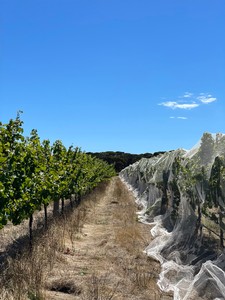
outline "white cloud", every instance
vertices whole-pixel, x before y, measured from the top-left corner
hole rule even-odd
[[[189,118],[185,117],[177,117],[171,116],[170,119],[181,119],[185,120]]]
[[[159,105],[169,108],[173,110],[177,109],[184,110],[191,110],[200,106],[209,104],[214,102],[218,99],[217,98],[207,93],[199,93],[198,95],[194,95],[194,94],[189,92],[185,92],[182,97],[178,97],[178,99],[173,101],[165,101],[158,104]],[[184,117],[169,117],[172,119],[178,119],[176,118],[183,119],[188,119]]]
[[[185,95],[184,93],[183,98],[190,98],[194,95],[193,94],[189,92],[185,92]]]
[[[195,103],[179,103],[175,101],[166,101],[168,102],[163,102],[158,105],[160,105],[171,108],[172,109],[177,109],[175,108],[182,109],[191,109],[195,108],[199,106],[199,104]]]
[[[210,94],[206,95],[202,93],[201,92],[200,96],[197,97],[197,101],[198,100],[204,104],[208,104],[213,102],[217,100],[217,98],[213,97]]]
[[[185,117],[178,117],[178,119],[182,119],[185,120],[189,118]]]

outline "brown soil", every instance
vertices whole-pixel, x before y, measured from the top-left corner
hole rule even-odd
[[[146,256],[143,251],[151,240],[150,229],[149,225],[139,223],[136,214],[137,208],[133,194],[127,188],[117,176],[108,183],[104,193],[93,193],[83,203],[85,213],[82,216],[82,225],[72,237],[67,234],[65,235],[64,244],[59,257],[52,270],[47,274],[46,283],[45,298],[51,300],[68,300],[77,299],[90,300],[131,299],[151,300],[165,299],[173,299],[172,295],[164,294],[160,291],[156,283],[160,269],[159,263]]]

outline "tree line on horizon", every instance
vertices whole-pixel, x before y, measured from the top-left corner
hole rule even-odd
[[[165,151],[161,151],[152,153],[134,154],[118,151],[106,151],[104,152],[87,152],[87,154],[89,154],[99,159],[106,161],[108,164],[113,165],[117,173],[118,173],[123,169],[132,164],[138,161],[143,158],[150,158],[165,153]]]

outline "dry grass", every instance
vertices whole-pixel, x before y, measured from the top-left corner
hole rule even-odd
[[[44,269],[43,264],[46,262],[41,260],[40,254],[45,261],[46,257],[41,253],[37,253],[35,248],[35,251],[31,254],[25,253],[15,258],[8,258],[6,265],[7,266],[2,274],[1,279],[1,286],[0,299],[16,299],[20,300],[27,299],[43,299],[42,289],[44,278]]]
[[[143,251],[150,241],[149,227],[137,221],[136,212],[137,208],[132,195],[118,178],[114,178],[108,183],[102,185],[88,196],[83,199],[82,204],[71,213],[65,209],[65,213],[52,223],[44,234],[38,234],[35,239],[32,253],[23,250],[14,257],[8,257],[1,273],[0,286],[0,300],[28,300],[73,300],[125,300],[129,299],[150,300],[164,299],[156,284],[159,271],[159,264],[145,256]],[[22,250],[28,246],[24,244]],[[173,299],[169,295],[167,299]]]
[[[65,259],[64,254],[68,254],[68,249],[65,245],[65,241],[69,238],[71,245],[70,253],[74,247],[74,242],[76,239],[76,235],[81,232],[85,219],[87,207],[91,201],[88,197],[85,197],[83,203],[72,213],[69,211],[65,212],[64,215],[59,217],[52,221],[47,231],[35,233],[32,251],[29,248],[26,222],[17,227],[8,226],[5,230],[1,232],[1,237],[3,241],[2,245],[2,249],[5,250],[9,249],[9,253],[4,254],[4,258],[0,270],[1,274],[0,281],[0,300],[9,300],[14,299],[19,300],[23,300],[27,299],[36,300],[46,299],[45,294],[45,286],[49,274],[53,269],[54,265],[61,263],[65,263]],[[103,184],[92,194],[103,193],[107,185]],[[19,228],[22,231],[19,235]]]
[[[76,285],[73,278],[65,278],[63,275],[62,277],[52,281],[52,283],[51,281],[47,287],[50,291],[52,291],[61,292],[67,294],[79,295],[81,293],[81,289],[80,287]]]
[[[111,283],[112,281],[111,274],[107,274],[101,275],[93,273],[89,278],[88,278],[86,287],[83,292],[81,298],[83,300],[110,300],[114,299],[114,297],[118,288],[120,282],[116,282],[112,287]]]
[[[57,225],[53,224],[49,229],[40,239],[34,241],[33,249],[30,252],[28,243],[24,243],[24,250],[21,245],[19,252],[14,257],[8,256],[3,265],[2,268],[0,283],[0,300],[16,299],[20,300],[27,299],[35,300],[44,299],[44,294],[43,290],[48,272],[52,269],[55,263],[60,256],[59,251],[62,247],[63,239],[59,238]]]

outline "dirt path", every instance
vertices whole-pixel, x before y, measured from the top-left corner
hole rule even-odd
[[[172,295],[166,295],[161,293],[156,283],[160,267],[158,263],[146,256],[143,251],[149,243],[151,239],[149,226],[142,224],[137,221],[136,213],[137,209],[133,195],[121,181],[118,177],[114,177],[108,184],[104,192],[99,194],[93,193],[85,202],[83,211],[85,211],[81,218],[83,223],[82,228],[73,238],[68,236],[65,238],[64,249],[53,269],[48,275],[46,279],[46,299],[53,300],[58,300],[83,299],[83,300],[138,299],[145,300],[172,299]]]

